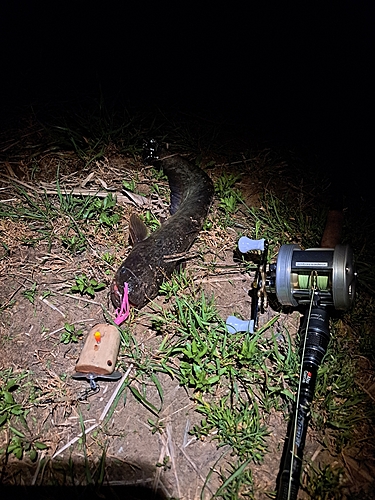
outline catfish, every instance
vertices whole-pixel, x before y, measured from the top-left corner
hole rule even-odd
[[[135,213],[131,215],[129,225],[129,232],[133,245],[132,250],[116,272],[111,287],[111,299],[114,306],[119,308],[123,298],[125,282],[128,287],[128,301],[133,307],[140,309],[157,296],[161,285],[181,264],[181,257],[189,250],[202,228],[209,211],[214,195],[214,188],[213,183],[209,176],[200,168],[181,156],[172,154],[166,149],[160,146],[155,140],[150,140],[144,148],[144,162],[157,168],[162,169],[168,178],[170,191],[170,217],[155,231],[149,234],[146,226]]]

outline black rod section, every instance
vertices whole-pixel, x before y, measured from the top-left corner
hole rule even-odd
[[[312,306],[310,316],[306,314],[300,331],[302,346],[306,335],[305,351],[302,362],[302,379],[300,383],[300,395],[293,413],[283,451],[282,464],[278,477],[277,500],[297,500],[302,468],[303,453],[310,416],[310,407],[313,400],[318,370],[327,349],[330,338],[329,325],[329,315],[327,309],[317,306]]]

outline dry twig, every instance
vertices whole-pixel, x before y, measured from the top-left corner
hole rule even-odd
[[[55,452],[51,459],[53,459],[59,455],[68,448],[78,441],[83,435],[87,435],[96,428],[101,425],[105,418],[111,406],[122,386],[124,382],[128,377],[133,367],[132,363],[128,369],[119,382],[111,397],[108,402],[99,418],[98,422],[93,425],[87,429],[85,429],[83,433],[81,433],[77,436],[71,440],[59,450]]]

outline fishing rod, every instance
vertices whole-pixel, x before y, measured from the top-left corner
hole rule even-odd
[[[285,442],[280,472],[278,477],[277,500],[296,500],[298,493],[302,468],[303,453],[310,417],[310,410],[313,400],[318,370],[327,349],[330,338],[329,323],[330,314],[327,308],[317,305],[316,300],[318,294],[315,284],[312,290],[311,304],[306,314],[300,331],[302,340],[302,360],[300,368],[299,385],[297,393],[296,402],[288,430],[287,437]]]
[[[244,321],[230,315],[225,323],[230,334],[240,331],[255,332],[258,326],[259,315],[268,304],[267,294],[275,295],[280,305],[305,310],[300,333],[302,342],[299,381],[294,410],[288,429],[288,433],[284,448],[277,489],[277,500],[296,500],[300,484],[303,454],[318,371],[327,349],[330,338],[329,321],[331,312],[335,310],[343,311],[348,309],[354,301],[356,277],[353,260],[353,253],[349,245],[336,244],[333,248],[315,248],[303,250],[296,244],[281,245],[276,263],[267,264],[268,241],[264,240],[252,240],[243,236],[238,243],[238,249],[243,254],[256,252],[261,255],[258,267],[250,294],[252,298],[251,319]],[[325,244],[330,243],[328,238]]]

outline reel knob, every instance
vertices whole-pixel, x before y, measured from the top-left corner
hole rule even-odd
[[[238,248],[240,252],[245,254],[246,253],[250,251],[256,251],[258,250],[263,252],[265,247],[265,239],[253,240],[245,236],[242,236],[238,241]]]
[[[242,320],[234,316],[229,316],[226,321],[226,325],[228,333],[233,334],[240,332],[245,332],[254,333],[254,320]]]

